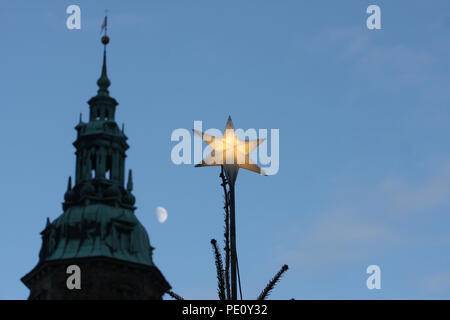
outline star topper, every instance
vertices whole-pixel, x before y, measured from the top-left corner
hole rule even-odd
[[[223,166],[228,177],[234,185],[239,168],[249,170],[264,175],[266,175],[264,171],[250,158],[249,154],[266,139],[246,140],[238,140],[231,117],[229,116],[222,138],[212,136],[194,129],[194,133],[198,135],[212,148],[212,152],[200,163],[194,166],[196,167],[213,166]]]

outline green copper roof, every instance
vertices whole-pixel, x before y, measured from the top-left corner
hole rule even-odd
[[[115,121],[115,111],[118,104],[114,98],[110,97],[108,89],[111,83],[107,76],[106,61],[106,48],[109,38],[102,37],[102,42],[105,46],[103,57],[103,63],[101,75],[97,83],[99,87],[97,95],[89,100],[90,114],[88,122],[83,122],[81,118],[76,128],[78,137],[74,143],[76,150],[76,169],[75,184],[72,188],[72,179],[69,178],[68,187],[64,197],[63,209],[64,213],[51,223],[48,219],[46,227],[42,232],[42,246],[39,256],[39,263],[55,260],[94,257],[107,257],[150,266],[154,266],[152,259],[152,249],[147,232],[137,219],[134,213],[136,200],[132,192],[133,186],[131,170],[129,172],[128,182],[125,190],[125,165],[126,151],[129,147],[127,143],[127,138]]]
[[[90,257],[108,257],[146,265],[153,266],[152,255],[152,248],[150,244],[148,234],[135,216],[132,210],[100,204],[93,204],[88,206],[70,207],[52,223],[48,223],[42,234],[43,238],[43,243],[40,255],[40,263],[44,261]]]

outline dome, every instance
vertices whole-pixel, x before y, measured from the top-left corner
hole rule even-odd
[[[95,194],[96,190],[94,186],[89,182],[86,182],[82,187],[80,191],[80,193],[82,196],[86,195],[90,195]]]
[[[76,206],[68,208],[62,215],[46,227],[42,233],[43,237],[43,242],[40,255],[40,263],[44,261],[90,257],[107,257],[150,266],[154,266],[152,258],[153,247],[151,247],[148,235],[145,229],[138,220],[132,210],[100,204],[94,204],[87,206]]]
[[[111,185],[109,188],[108,187],[104,193],[104,196],[107,197],[115,197],[120,195],[121,193],[119,186],[114,184],[115,185]]]
[[[66,202],[71,202],[76,200],[77,198],[77,193],[72,189],[73,190],[69,190],[65,193],[64,198]]]
[[[125,193],[123,200],[126,204],[134,205],[136,201],[136,199],[134,195],[129,191],[126,191],[126,195]]]

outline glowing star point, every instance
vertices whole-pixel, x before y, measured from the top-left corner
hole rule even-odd
[[[258,173],[262,175],[266,175],[264,171],[250,158],[249,154],[259,146],[266,139],[246,140],[241,140],[237,137],[231,117],[229,115],[226,125],[223,136],[222,138],[212,136],[194,129],[194,133],[198,135],[211,147],[212,151],[202,162],[196,165],[196,167],[213,166],[223,166],[226,173],[231,182],[234,183],[236,179],[239,168],[244,169]]]

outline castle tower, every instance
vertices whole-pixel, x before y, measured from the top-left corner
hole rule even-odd
[[[64,199],[62,215],[51,223],[47,217],[47,224],[42,233],[42,245],[37,266],[21,279],[30,290],[30,299],[161,299],[163,294],[169,290],[170,286],[153,262],[152,255],[153,248],[150,244],[148,234],[135,215],[135,198],[133,194],[132,171],[128,172],[127,182],[125,187],[125,165],[126,151],[129,147],[126,136],[115,121],[115,113],[118,102],[109,95],[110,81],[107,76],[106,55],[106,46],[110,41],[106,35],[101,38],[104,45],[102,73],[97,82],[99,88],[97,94],[88,101],[90,109],[89,122],[83,122],[81,118],[76,128],[77,138],[73,145],[76,149],[76,170],[74,187],[70,176]],[[75,288],[69,289],[67,282],[71,275],[69,266],[79,266],[80,276],[80,289]]]

